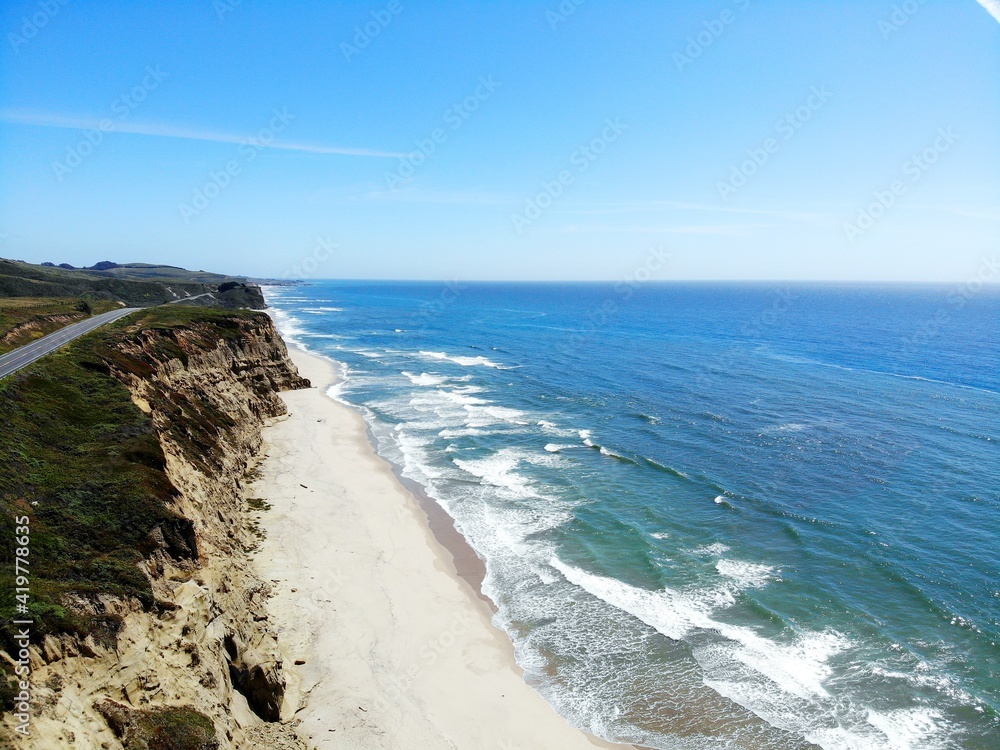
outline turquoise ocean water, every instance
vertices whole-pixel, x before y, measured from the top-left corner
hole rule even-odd
[[[265,290],[285,339],[340,362],[346,379],[332,393],[364,413],[382,455],[441,504],[487,565],[485,591],[500,608],[494,622],[510,635],[527,678],[571,723],[605,737],[657,748],[1000,749],[1000,290],[939,287],[711,285],[488,284],[319,282]]]

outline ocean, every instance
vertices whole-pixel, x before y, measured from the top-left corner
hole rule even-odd
[[[324,282],[264,289],[283,337],[340,363],[343,379],[330,394],[360,410],[372,431],[378,452],[441,505],[487,566],[483,590],[499,608],[493,622],[510,635],[526,679],[571,723],[605,738],[666,750],[721,749],[927,750],[1000,748],[1000,289],[988,287],[724,284],[563,284]]]

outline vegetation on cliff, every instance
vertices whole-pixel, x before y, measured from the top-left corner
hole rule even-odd
[[[175,558],[197,555],[189,523],[168,507],[176,491],[164,473],[164,456],[151,418],[134,404],[122,379],[151,376],[157,367],[175,358],[184,364],[190,356],[222,346],[238,347],[247,330],[266,322],[265,335],[276,335],[263,314],[170,306],[148,309],[84,337],[0,384],[0,490],[0,538],[12,539],[14,516],[28,515],[31,519],[32,590],[28,616],[35,621],[34,638],[65,632],[114,638],[115,616],[82,614],[65,607],[67,595],[107,594],[137,600],[145,607],[155,606],[150,584],[138,563],[159,547]],[[190,458],[204,464],[211,462],[215,437],[232,419],[178,395],[165,395],[154,407],[169,415],[166,426],[190,452]],[[0,639],[10,649],[15,609],[11,543],[0,548]]]
[[[116,736],[121,740],[125,750],[218,750],[215,728],[209,718],[188,707],[159,707],[148,710],[135,710],[109,699],[96,707],[105,717]]]
[[[14,297],[0,299],[0,355],[30,342],[66,325],[86,319],[92,315],[107,312],[120,306],[117,302],[110,300],[89,300],[82,298],[51,298]]]

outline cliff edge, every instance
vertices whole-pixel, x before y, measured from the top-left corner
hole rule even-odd
[[[260,313],[170,307],[147,310],[85,337],[0,384],[0,421],[10,427],[0,439],[0,530],[4,539],[0,623],[4,741],[26,748],[222,750],[255,744],[277,748],[304,748],[287,722],[299,706],[266,611],[270,585],[254,576],[249,562],[260,533],[250,516],[243,489],[260,448],[262,425],[285,412],[280,390],[305,387],[269,317]],[[30,548],[29,598],[15,595],[14,539]],[[15,676],[25,657],[31,668],[27,730]],[[30,620],[28,652],[14,620]]]

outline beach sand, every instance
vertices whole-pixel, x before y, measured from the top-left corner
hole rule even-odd
[[[362,416],[324,394],[337,377],[332,363],[294,348],[289,354],[314,388],[282,394],[291,413],[265,429],[265,457],[250,493],[273,505],[260,516],[266,535],[256,559],[260,576],[274,583],[269,608],[293,677],[283,714],[299,719],[298,731],[320,748],[380,748],[489,750],[563,750],[623,747],[599,741],[569,726],[523,679],[507,636],[491,624],[491,609],[476,588],[482,567],[444,515],[406,489],[371,446]]]

